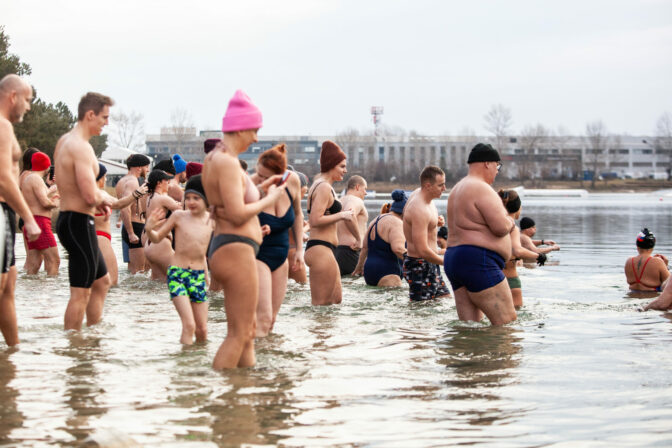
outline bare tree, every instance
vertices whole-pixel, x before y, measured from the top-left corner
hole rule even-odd
[[[495,143],[498,150],[503,151],[507,144],[508,137],[512,123],[512,114],[510,109],[501,104],[497,104],[492,106],[488,113],[484,116],[485,126],[484,126],[486,130],[494,135]]]
[[[545,141],[548,137],[549,131],[541,124],[525,126],[519,137],[518,142],[522,150],[522,154],[517,158],[518,170],[518,174],[521,181],[534,178],[536,171],[536,150],[540,149],[544,145]]]
[[[606,150],[609,143],[609,138],[606,127],[600,119],[586,124],[586,138],[587,144],[590,149],[590,155],[588,159],[593,172],[591,183],[591,188],[595,188],[595,182],[598,175],[598,168],[601,159],[606,161],[608,155]]]
[[[170,121],[170,126],[166,130],[169,135],[173,135],[176,142],[176,147],[177,153],[181,151],[185,142],[190,137],[195,135],[196,131],[192,116],[186,109],[180,108],[176,108],[171,112]]]
[[[667,167],[668,180],[672,179],[672,115],[666,111],[658,118],[656,129],[656,140],[655,142],[656,150],[668,154],[668,169]]]
[[[111,142],[118,146],[136,151],[143,149],[145,145],[144,117],[141,113],[133,111],[127,113],[121,110],[116,113],[111,114],[111,126],[110,138]]]

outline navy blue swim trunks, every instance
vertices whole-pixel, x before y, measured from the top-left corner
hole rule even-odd
[[[479,292],[496,285],[503,281],[505,277],[502,271],[505,265],[505,260],[497,253],[486,248],[470,245],[460,245],[462,246],[449,247],[446,252],[444,258],[444,269],[454,291],[462,287],[466,287],[469,292]]]

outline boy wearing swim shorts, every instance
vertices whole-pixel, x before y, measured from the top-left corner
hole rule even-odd
[[[207,264],[206,255],[213,230],[212,221],[209,220],[208,206],[201,180],[201,174],[190,178],[186,185],[184,200],[185,210],[174,211],[166,221],[164,209],[156,209],[148,218],[145,225],[145,230],[151,242],[157,244],[175,229],[175,252],[170,266],[167,271],[167,282],[170,296],[182,322],[182,330],[180,342],[187,345],[193,344],[195,334],[196,342],[204,342],[207,337],[207,317],[208,305],[206,291]]]

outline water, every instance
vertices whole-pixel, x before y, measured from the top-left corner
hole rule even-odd
[[[86,439],[125,441],[138,446],[386,446],[397,447],[470,445],[499,447],[556,446],[672,446],[672,362],[668,352],[672,338],[672,313],[636,311],[647,299],[629,297],[623,273],[625,258],[633,254],[635,235],[644,224],[658,236],[657,251],[672,256],[672,199],[656,194],[617,194],[574,198],[523,200],[523,214],[535,217],[541,238],[556,240],[562,247],[544,268],[520,269],[525,303],[516,322],[502,328],[458,321],[452,299],[430,304],[409,304],[406,290],[379,290],[365,286],[362,279],[345,280],[342,306],[311,308],[309,288],[291,282],[273,334],[257,344],[257,367],[221,373],[212,371],[210,364],[227,328],[221,294],[211,298],[208,343],[185,348],[179,344],[180,322],[163,285],[120,271],[120,287],[109,291],[102,324],[71,335],[62,330],[63,314],[68,299],[67,262],[63,260],[59,279],[20,275],[17,287],[17,309],[21,342],[19,350],[0,347],[0,446],[78,446]],[[17,244],[18,266],[23,266],[24,253],[21,240]],[[372,214],[381,207],[382,200],[369,202]],[[120,238],[117,230],[112,241],[120,255]],[[438,207],[445,213],[445,200]]]

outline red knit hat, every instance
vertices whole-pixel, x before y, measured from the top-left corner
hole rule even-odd
[[[51,161],[48,155],[42,152],[37,152],[32,155],[31,160],[31,171],[41,171],[49,169],[51,165]]]
[[[203,164],[195,162],[188,162],[186,165],[186,173],[187,179],[188,179],[195,175],[200,174],[201,174],[203,166]]]
[[[337,144],[329,140],[323,142],[321,151],[320,156],[320,171],[324,173],[329,171],[335,167],[342,161],[346,159],[346,155]]]

